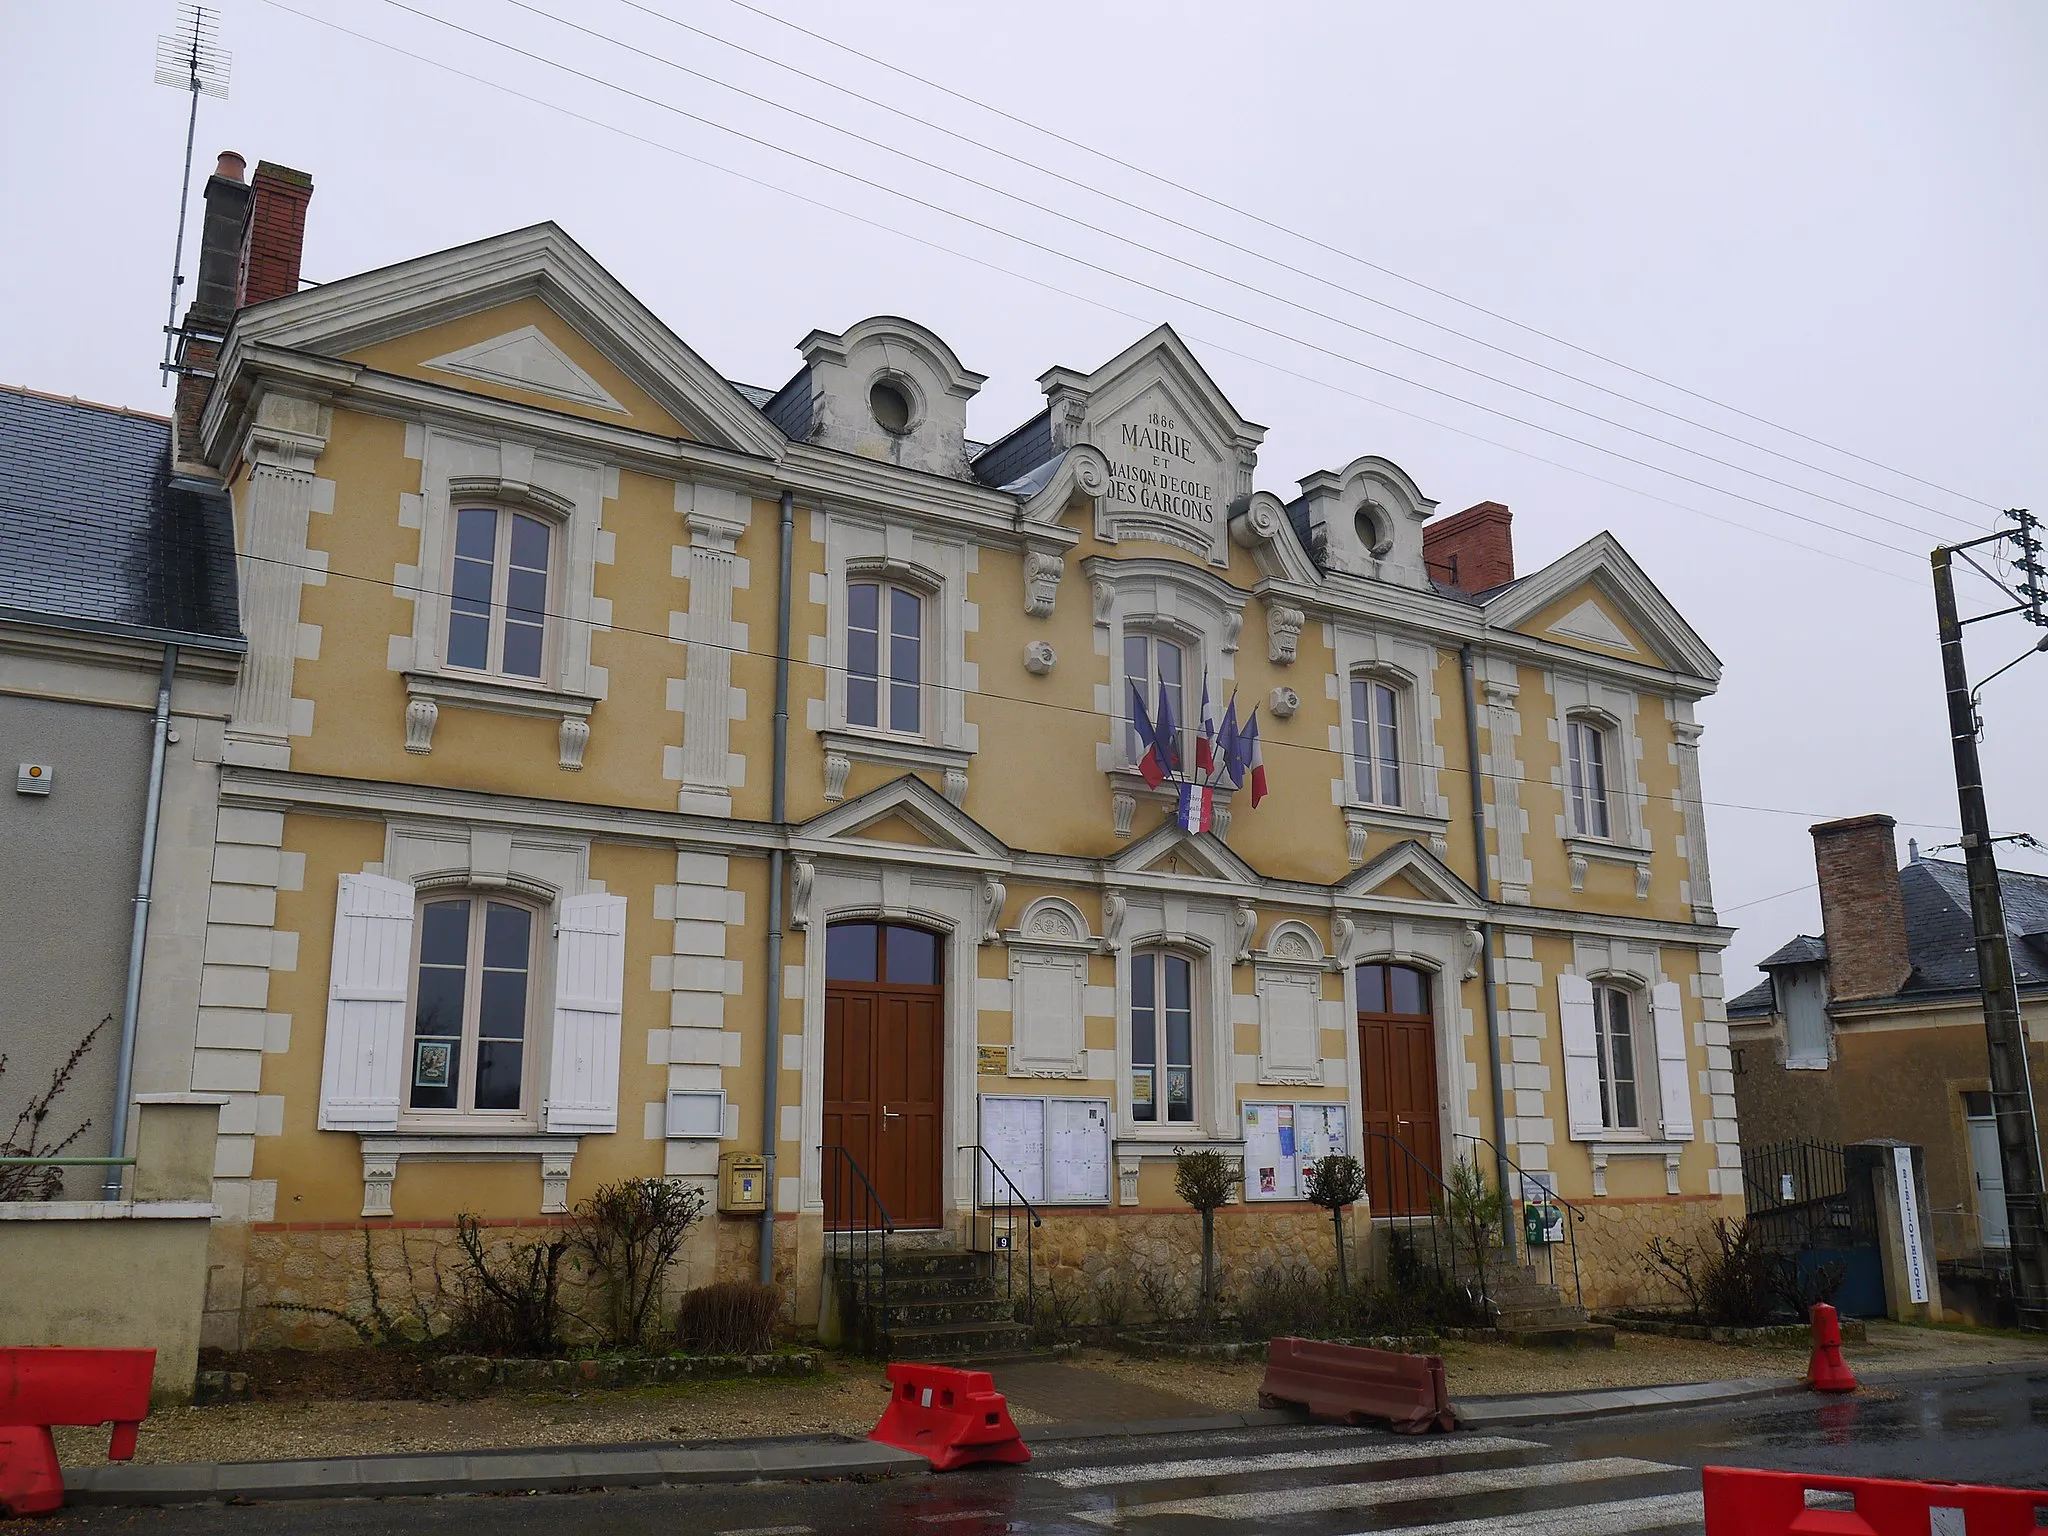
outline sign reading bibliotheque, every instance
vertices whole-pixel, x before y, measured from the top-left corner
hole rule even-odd
[[[1108,1205],[1110,1196],[1110,1116],[1108,1099],[1025,1095],[982,1095],[980,1099],[980,1141],[989,1158],[978,1159],[977,1177],[981,1202],[1000,1205],[1009,1191],[988,1164],[991,1157],[1024,1198],[1036,1205]]]

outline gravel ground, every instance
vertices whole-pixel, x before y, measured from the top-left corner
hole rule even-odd
[[[211,1407],[157,1410],[142,1426],[136,1459],[149,1462],[232,1461],[550,1445],[700,1440],[793,1434],[867,1434],[884,1405],[879,1367],[827,1357],[822,1373],[810,1380],[703,1382],[666,1387],[493,1397],[469,1401],[260,1401]],[[1754,1348],[1621,1334],[1614,1349],[1550,1353],[1497,1344],[1447,1343],[1443,1349],[1453,1396],[1485,1396],[1649,1385],[1804,1372],[1805,1351]],[[2048,1361],[2048,1347],[2036,1340],[1872,1323],[1869,1343],[1844,1350],[1857,1369],[1948,1367],[2022,1360]],[[1070,1363],[1178,1394],[1222,1412],[1253,1409],[1263,1364],[1143,1360],[1091,1349]],[[57,1429],[60,1457],[69,1465],[96,1463],[105,1457],[105,1431]],[[1019,1406],[1012,1414],[1021,1427],[1044,1420]]]

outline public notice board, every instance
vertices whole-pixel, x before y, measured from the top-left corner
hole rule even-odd
[[[1110,1113],[1107,1099],[1057,1096],[982,1095],[980,1102],[981,1145],[1015,1184],[1018,1193],[1034,1205],[1108,1204],[1110,1196]],[[982,1202],[1000,1204],[1009,1190],[992,1172],[987,1159],[979,1159],[978,1179]]]
[[[1302,1170],[1309,1164],[1347,1150],[1347,1110],[1342,1103],[1245,1102],[1241,1108],[1244,1142],[1245,1199],[1250,1200],[1302,1200]]]

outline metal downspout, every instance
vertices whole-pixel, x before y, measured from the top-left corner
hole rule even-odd
[[[1513,1226],[1506,1144],[1505,1084],[1499,1034],[1499,1019],[1493,963],[1493,924],[1484,918],[1479,925],[1481,940],[1481,972],[1489,1062],[1491,1071],[1497,1183],[1502,1203],[1502,1238],[1505,1255],[1512,1263],[1518,1246]],[[1473,651],[1469,642],[1461,645],[1460,652],[1469,763],[1468,774],[1474,842],[1477,891],[1483,902],[1492,903],[1490,862],[1487,848],[1482,777],[1480,772],[1478,726]]]
[[[759,1246],[759,1279],[762,1284],[773,1284],[778,1096],[781,1044],[784,851],[779,841],[770,849],[767,951],[766,1022],[764,1037],[762,1137],[764,1197]],[[786,819],[787,752],[793,548],[793,493],[785,489],[780,496],[778,606],[772,760],[771,818],[780,839]]]
[[[125,987],[111,1131],[110,1157],[125,1157],[141,989],[171,707],[172,688],[178,653],[177,645],[164,646],[156,704],[152,719],[152,745]],[[123,1176],[120,1165],[110,1165],[103,1184],[106,1199],[119,1200]]]

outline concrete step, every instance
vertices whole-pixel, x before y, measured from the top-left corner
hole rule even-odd
[[[1616,1331],[1611,1325],[1583,1322],[1572,1324],[1559,1324],[1528,1328],[1502,1327],[1502,1336],[1507,1342],[1526,1347],[1570,1349],[1613,1347]]]
[[[934,1328],[906,1328],[892,1331],[885,1340],[888,1358],[903,1360],[961,1361],[1016,1353],[1030,1349],[1031,1329],[1016,1323],[964,1323]]]
[[[891,1331],[902,1329],[919,1330],[969,1325],[1014,1323],[1016,1319],[1016,1305],[998,1296],[972,1295],[901,1300],[892,1293],[887,1304],[875,1309]]]
[[[1554,1327],[1573,1327],[1588,1324],[1588,1317],[1583,1309],[1563,1305],[1496,1307],[1497,1326],[1504,1330],[1527,1330]]]

